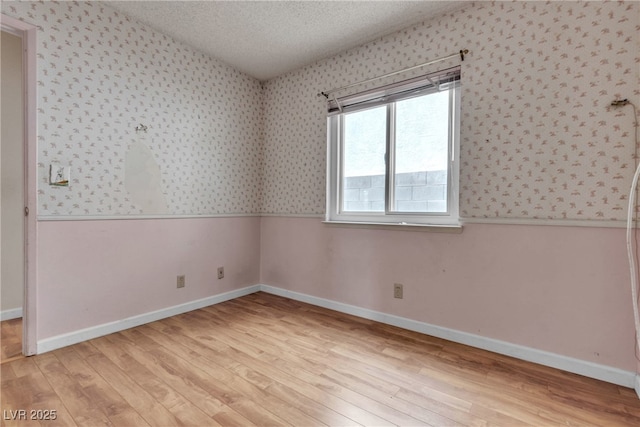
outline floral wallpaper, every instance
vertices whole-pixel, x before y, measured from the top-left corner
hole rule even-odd
[[[255,214],[321,215],[325,208],[326,132],[326,104],[318,92],[363,80],[466,49],[470,51],[463,62],[453,58],[403,77],[461,64],[462,68],[460,211],[465,218],[622,220],[625,216],[627,194],[635,166],[634,119],[631,106],[612,108],[609,103],[616,98],[628,98],[640,107],[640,2],[477,2],[290,73],[263,84],[210,57],[134,21],[99,2],[1,2],[2,12],[38,26],[38,184],[39,216],[67,216],[134,215],[160,213],[170,215]],[[50,186],[47,179],[50,165],[69,166],[71,179],[69,187]],[[134,130],[141,124],[148,127],[146,132]]]
[[[2,12],[38,26],[38,168],[40,180],[38,184],[39,215],[130,215],[145,214],[194,215],[259,212],[260,198],[262,89],[259,82],[217,61],[147,27],[98,2],[14,2],[2,1]],[[48,175],[50,164],[70,167],[70,187],[49,186]],[[135,194],[154,194],[156,200],[149,204]],[[147,132],[134,130],[140,124],[147,127]]]
[[[478,2],[442,17],[425,22],[273,80],[266,84],[265,138],[263,193],[264,213],[319,214],[324,212],[326,155],[325,102],[318,92],[363,80],[454,53],[463,48],[471,50],[464,61],[447,61],[422,69],[428,72],[460,63],[462,68],[460,216],[472,218],[621,220],[625,218],[627,195],[635,167],[634,161],[633,110],[630,106],[611,109],[610,102],[618,98],[627,98],[640,107],[640,2],[517,2]]]

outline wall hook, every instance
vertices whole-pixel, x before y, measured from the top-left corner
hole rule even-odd
[[[142,124],[140,124],[136,126],[135,129],[136,132],[143,131],[146,133],[148,129],[148,127]]]

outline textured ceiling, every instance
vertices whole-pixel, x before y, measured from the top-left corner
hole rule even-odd
[[[389,1],[104,1],[107,5],[157,30],[227,63],[239,70],[260,80],[266,80],[407,27],[423,20],[464,6],[464,1]]]

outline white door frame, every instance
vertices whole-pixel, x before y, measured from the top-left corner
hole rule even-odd
[[[0,23],[3,30],[18,36],[22,38],[23,56],[24,129],[24,183],[25,221],[25,273],[23,315],[23,354],[29,356],[37,353],[37,313],[36,309],[37,293],[37,182],[37,102],[36,43],[37,27],[0,13]]]

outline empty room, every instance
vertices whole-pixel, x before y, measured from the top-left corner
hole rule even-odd
[[[2,426],[42,425],[83,426],[276,426],[410,425],[415,426],[640,426],[640,324],[637,250],[640,78],[640,1],[2,1],[2,83],[0,348]]]

